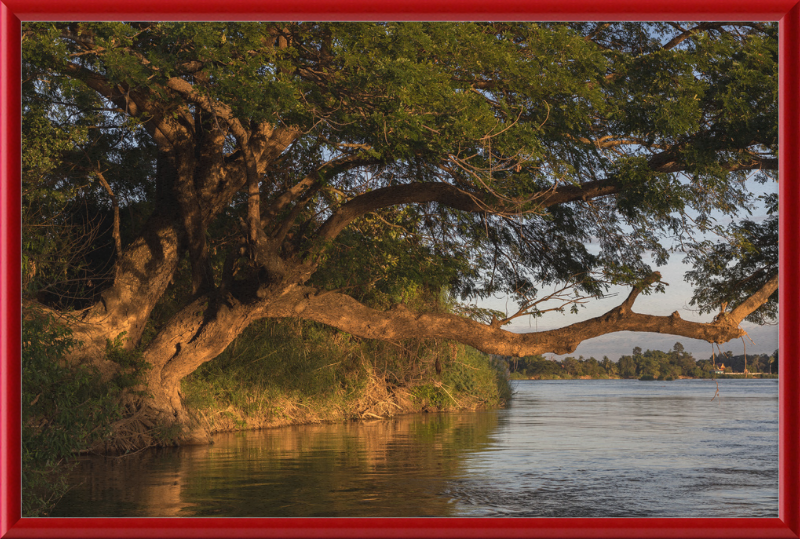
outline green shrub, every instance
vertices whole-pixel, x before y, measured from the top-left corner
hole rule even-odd
[[[456,345],[456,354],[447,363],[446,367],[443,371],[442,380],[444,385],[460,395],[472,397],[476,401],[486,406],[497,406],[505,404],[511,398],[511,392],[505,363],[501,361],[494,361],[487,355],[472,348],[461,345]]]
[[[212,429],[228,429],[261,427],[274,422],[301,422],[332,421],[360,417],[384,416],[422,408],[449,409],[501,405],[511,397],[504,365],[496,364],[486,355],[464,346],[441,342],[410,341],[393,343],[361,339],[320,324],[294,320],[261,320],[252,324],[218,357],[202,366],[181,383],[187,407],[196,410],[208,420]],[[229,410],[235,410],[247,423],[232,418]],[[442,373],[435,372],[437,363]]]
[[[132,350],[126,350],[123,345],[127,334],[123,331],[113,340],[107,340],[105,353],[106,359],[115,362],[120,368],[116,375],[109,380],[109,388],[113,393],[115,389],[117,396],[126,390],[138,396],[145,396],[147,392],[136,389],[142,385],[147,371],[153,367],[142,359],[143,347],[138,347]]]
[[[97,371],[87,366],[70,367],[64,360],[67,353],[79,343],[74,340],[69,330],[59,325],[51,316],[25,308],[22,326],[22,516],[45,516],[67,489],[66,476],[70,471],[77,452],[110,433],[110,421],[119,416],[118,391],[103,384]]]

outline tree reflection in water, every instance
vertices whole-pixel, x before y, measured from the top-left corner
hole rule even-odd
[[[387,421],[296,426],[253,432],[221,434],[216,436],[215,445],[149,450],[136,455],[113,458],[91,457],[83,459],[72,480],[76,485],[53,512],[53,516],[150,516],[154,517],[191,516],[241,517],[344,516],[448,516],[451,512],[451,499],[440,494],[447,490],[447,482],[463,475],[461,461],[466,454],[480,451],[488,445],[490,436],[497,426],[497,411],[469,413],[418,414]]]

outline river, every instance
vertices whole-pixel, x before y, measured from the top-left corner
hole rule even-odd
[[[381,516],[580,517],[778,517],[778,380],[719,380],[719,395],[714,380],[643,381],[628,380],[513,381],[515,396],[507,409],[462,413],[418,414],[382,421],[300,426],[217,435],[212,446],[146,450],[130,457],[84,457],[70,480],[74,486],[55,509],[51,516],[371,517]]]

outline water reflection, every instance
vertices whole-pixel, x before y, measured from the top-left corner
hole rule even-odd
[[[219,434],[213,446],[163,449],[121,458],[85,458],[73,481],[84,483],[72,491],[54,511],[53,516],[341,516],[446,516],[452,513],[453,501],[440,495],[447,483],[463,474],[463,459],[468,453],[479,451],[489,443],[489,435],[497,426],[497,411],[460,414],[425,414],[403,417],[390,421],[343,424],[300,426],[237,434]]]
[[[74,478],[75,487],[56,508],[52,516],[187,516],[264,517],[363,516],[686,517],[777,517],[778,503],[778,387],[774,380],[720,380],[720,397],[711,400],[717,390],[714,382],[685,380],[666,383],[610,381],[519,382],[512,406],[504,410],[457,414],[421,414],[388,421],[291,427],[239,434],[218,435],[214,446],[155,450],[122,458],[85,458]]]

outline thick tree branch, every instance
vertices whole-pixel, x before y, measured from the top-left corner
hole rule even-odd
[[[159,146],[167,150],[175,144],[181,137],[175,130],[175,122],[164,122],[163,111],[152,102],[149,96],[150,91],[141,89],[133,90],[126,85],[113,85],[103,75],[77,64],[69,62],[57,62],[54,58],[53,63],[60,66],[59,70],[68,76],[81,81],[100,95],[113,103],[117,108],[119,112],[124,113],[133,118],[142,119],[144,128],[152,135]]]
[[[598,317],[554,330],[521,334],[507,331],[452,314],[442,313],[416,313],[398,305],[387,311],[378,311],[365,306],[351,297],[333,292],[315,295],[308,292],[295,294],[297,303],[294,310],[296,316],[324,323],[362,337],[386,340],[401,340],[410,337],[448,339],[458,341],[488,353],[519,357],[527,355],[547,353],[565,354],[573,352],[581,342],[602,335],[622,331],[662,333],[720,343],[741,337],[745,333],[737,323],[762,304],[778,284],[771,282],[744,304],[741,309],[708,323],[686,321],[676,312],[669,316],[657,316],[635,313],[630,308],[642,290],[660,278],[660,274],[654,273],[630,294],[622,304]]]
[[[416,183],[385,187],[368,192],[353,199],[346,203],[327,220],[318,230],[317,235],[323,241],[333,240],[350,223],[359,216],[384,207],[413,203],[437,202],[453,208],[471,212],[478,212],[485,211],[486,207],[478,202],[477,197],[446,183]]]
[[[90,88],[116,105],[121,112],[125,112],[132,117],[139,117],[143,112],[147,112],[148,107],[143,102],[138,92],[132,92],[120,86],[114,86],[103,76],[87,68],[71,62],[61,62],[61,70],[67,75],[83,82]]]
[[[504,214],[517,214],[521,212],[518,205],[487,200],[446,183],[417,183],[385,187],[360,195],[345,204],[320,227],[317,234],[320,239],[327,241],[334,239],[350,223],[359,216],[381,208],[402,204],[436,202],[446,206],[464,211]],[[619,192],[620,188],[613,180],[599,180],[577,185],[564,185],[544,192],[528,201],[535,206],[535,210],[563,203],[579,200],[586,200]]]
[[[776,274],[773,278],[763,285],[760,289],[731,311],[728,315],[733,322],[738,323],[754,312],[757,308],[764,304],[774,292],[778,289],[779,281],[779,276]],[[721,316],[725,316],[724,312]]]
[[[325,241],[331,241],[357,217],[384,207],[403,204],[436,202],[461,211],[475,212],[520,214],[519,204],[492,200],[489,196],[473,194],[446,183],[412,183],[386,187],[369,192],[352,199],[336,211],[318,230],[318,237]],[[579,200],[588,200],[621,192],[623,188],[614,177],[582,183],[578,185],[562,185],[535,195],[527,201],[538,209]],[[661,173],[672,173],[686,170],[686,165],[676,158],[674,150],[666,150],[651,157],[648,161],[649,169]],[[742,162],[722,167],[728,171],[766,169],[777,170],[777,159],[753,157]]]
[[[487,200],[446,183],[416,183],[386,187],[365,193],[347,202],[318,229],[318,237],[326,241],[332,240],[351,222],[357,217],[384,207],[403,204],[436,202],[452,208],[470,212],[503,213],[517,214],[521,212],[518,205]],[[578,200],[586,200],[619,192],[619,186],[612,180],[599,180],[577,185],[565,185],[546,191],[531,199],[536,209]]]
[[[747,157],[734,164],[723,164],[722,169],[728,172],[742,171],[747,170],[778,170],[778,160],[775,158],[770,158],[751,155],[747,155]],[[687,167],[676,155],[675,150],[668,150],[655,155],[649,159],[648,163],[652,170],[663,173],[671,173],[684,171]]]
[[[239,138],[240,145],[243,155],[247,180],[247,196],[248,194],[247,212],[248,240],[254,245],[257,240],[257,230],[261,230],[260,208],[261,206],[260,200],[259,177],[255,158],[247,143],[249,137]]]
[[[301,213],[313,199],[322,187],[322,182],[316,182],[310,187],[303,198],[295,204],[288,216],[284,219],[281,225],[274,231],[272,235],[277,245],[282,245],[298,217]]]
[[[188,100],[200,106],[207,112],[215,116],[219,119],[224,120],[233,134],[240,142],[240,144],[246,144],[249,139],[249,135],[241,123],[235,116],[232,109],[226,104],[219,101],[215,101],[195,90],[195,87],[183,79],[176,77],[172,77],[167,81],[166,86]]]

